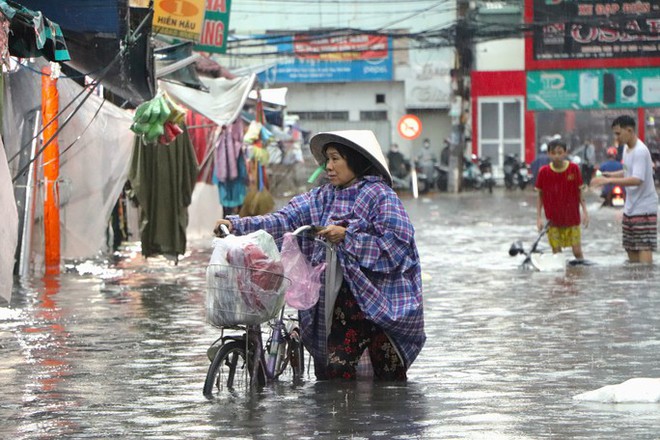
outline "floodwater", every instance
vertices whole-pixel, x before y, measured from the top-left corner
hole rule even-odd
[[[219,332],[203,321],[204,269],[210,255],[210,241],[192,242],[190,251],[177,266],[159,257],[144,262],[133,245],[115,263],[91,262],[69,266],[68,271],[55,279],[26,281],[15,289],[11,308],[0,308],[0,439],[117,438],[162,439],[280,439],[380,439],[660,439],[660,404],[586,404],[573,401],[573,395],[637,377],[660,377],[660,277],[657,266],[628,265],[620,245],[620,210],[599,207],[596,196],[589,200],[592,223],[583,233],[585,256],[597,264],[547,273],[518,270],[522,257],[509,257],[507,248],[518,238],[528,247],[535,239],[535,199],[531,191],[497,192],[492,195],[479,192],[404,200],[415,224],[424,277],[427,344],[410,370],[407,384],[359,382],[349,383],[317,382],[310,376],[301,384],[277,383],[254,395],[223,396],[207,401],[201,392],[208,364],[206,350]]]

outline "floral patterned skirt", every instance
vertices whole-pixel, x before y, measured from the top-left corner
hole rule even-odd
[[[368,349],[374,374],[374,379],[378,380],[401,381],[406,381],[406,369],[391,342],[382,329],[365,317],[347,284],[343,283],[338,294],[334,307],[333,318],[330,334],[328,338],[328,364],[326,369],[327,379],[355,379],[357,366],[360,358],[365,349]]]

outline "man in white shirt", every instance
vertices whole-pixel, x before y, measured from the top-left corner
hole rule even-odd
[[[600,186],[609,183],[626,187],[626,199],[624,208],[622,224],[623,238],[623,247],[627,251],[630,262],[652,263],[652,254],[657,248],[657,223],[658,197],[655,187],[653,173],[653,164],[649,150],[643,142],[637,138],[635,120],[626,114],[616,118],[611,125],[617,143],[625,146],[623,154],[623,170],[614,172],[604,172],[602,177],[595,177],[590,184],[594,186]]]

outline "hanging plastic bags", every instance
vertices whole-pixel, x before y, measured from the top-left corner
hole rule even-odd
[[[309,263],[299,247],[296,236],[287,232],[284,236],[281,251],[282,262],[285,276],[291,280],[291,284],[285,294],[286,303],[290,306],[298,310],[306,310],[312,307],[318,302],[321,285],[320,279],[325,269],[325,262],[319,265],[314,267]]]

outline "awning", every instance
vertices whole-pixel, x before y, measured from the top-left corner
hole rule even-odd
[[[0,0],[0,12],[10,21],[8,47],[11,55],[22,58],[43,57],[50,61],[66,61],[71,59],[60,26],[47,18],[39,11],[33,11],[11,1]]]
[[[156,92],[155,83],[153,51],[151,43],[151,10],[147,8],[130,7],[130,0],[21,0],[22,5],[42,12],[61,26],[71,58],[66,64],[79,72],[101,80],[102,85],[116,95],[136,105],[146,100],[152,99]]]
[[[286,107],[286,95],[288,91],[288,88],[285,87],[281,88],[275,88],[261,89],[260,92],[262,102],[267,105],[269,104],[282,107]],[[249,99],[257,100],[257,90],[252,90],[249,95]]]
[[[177,83],[189,87],[201,90],[208,91],[206,87],[200,80],[196,67],[196,63],[202,56],[198,54],[193,54],[192,50],[193,46],[193,42],[185,42],[153,50],[154,51],[156,74],[156,78],[160,80]]]
[[[232,79],[218,78],[201,78],[202,83],[209,88],[209,93],[180,85],[161,81],[159,86],[178,102],[210,119],[219,126],[224,126],[232,123],[237,119],[254,84],[256,75],[251,75]]]

